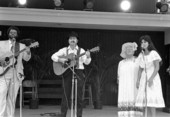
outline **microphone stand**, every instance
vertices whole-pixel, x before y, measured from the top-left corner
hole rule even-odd
[[[20,82],[20,117],[22,117],[22,79]]]
[[[72,101],[71,106],[71,117],[77,117],[77,77],[74,75],[76,75],[75,70],[75,68],[73,64],[73,68],[69,68],[71,69],[73,74],[72,75],[72,86],[71,99],[71,103]],[[76,61],[74,58],[73,62],[75,63]]]
[[[13,45],[12,43],[13,48],[12,53],[13,53],[12,64],[13,72],[12,85],[13,89],[12,87],[13,91],[11,92],[13,92],[12,96],[13,94],[12,98],[12,102],[14,102],[12,105],[13,110],[12,108],[12,114],[16,114],[14,113],[15,111],[14,112],[15,108],[15,101],[16,103],[15,95],[15,91],[16,93],[15,88],[15,48],[16,40],[15,39],[11,40],[13,41]],[[20,117],[22,117],[22,81],[23,80],[19,81],[20,91]],[[22,77],[24,76],[20,74],[21,78]]]
[[[20,91],[20,117],[22,117],[22,96],[23,92],[22,87],[22,82],[25,76],[24,75],[19,73],[20,79],[19,78]]]
[[[12,50],[13,55],[12,60],[12,65],[13,73],[13,77],[11,83],[12,81],[12,91],[13,89],[12,94],[14,96],[11,97],[12,101],[11,100],[12,104],[12,114],[14,114],[15,104],[15,78],[14,80],[15,74],[15,64],[14,66],[15,62],[15,43],[16,43],[15,39],[11,40],[13,41],[12,44],[13,47]]]
[[[77,78],[79,78],[79,77],[75,72],[75,68],[73,64],[73,68],[69,67],[67,68],[70,69],[72,72],[72,83],[71,98],[71,117],[77,117],[77,113],[76,115],[77,109]],[[70,63],[69,65],[66,61],[64,64],[68,66],[70,66]],[[75,60],[71,60],[74,62],[75,62]]]
[[[145,80],[146,80],[145,85],[145,101],[144,99],[145,105],[145,117],[147,117],[147,112],[148,114],[147,109],[147,79],[148,81],[147,77],[148,79],[147,75],[146,64],[145,56],[144,55],[144,51],[142,50],[143,57],[144,63],[144,71],[146,75]]]

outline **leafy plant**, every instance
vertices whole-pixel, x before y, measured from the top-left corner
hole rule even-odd
[[[115,54],[110,57],[106,57],[103,53],[105,52],[99,52],[99,53],[94,56],[93,55],[93,60],[91,65],[92,71],[90,77],[91,75],[91,79],[94,85],[95,91],[95,98],[94,103],[99,107],[95,107],[98,109],[98,108],[100,109],[102,105],[102,101],[103,87],[107,84],[105,83],[110,83],[111,81],[111,85],[114,85],[110,87],[112,88],[111,90],[116,93],[118,89],[117,82],[116,84],[117,80],[117,67],[118,63],[121,58],[117,57],[119,56]]]

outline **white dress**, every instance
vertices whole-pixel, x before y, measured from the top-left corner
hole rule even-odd
[[[141,75],[140,83],[138,92],[136,100],[136,106],[141,107],[145,107],[146,105],[145,101],[146,103],[147,101],[147,107],[165,107],[164,101],[162,93],[162,89],[161,84],[159,73],[158,72],[153,81],[153,84],[150,88],[147,83],[147,87],[145,91],[146,78],[149,79],[152,74],[154,70],[154,66],[153,61],[157,60],[161,61],[161,58],[158,53],[154,50],[153,50],[147,55],[143,56],[143,54],[140,54],[138,58],[139,59],[140,67],[142,68],[146,68],[146,70],[143,70],[142,74]],[[147,96],[144,95],[146,94]],[[145,93],[146,92],[148,93]],[[148,98],[145,98],[146,97]]]
[[[119,84],[118,97],[118,117],[140,117],[142,113],[138,111],[137,107],[135,107],[135,102],[137,90],[136,87],[136,82],[138,70],[139,66],[138,67],[137,60],[134,58],[130,59],[123,59],[123,60],[119,62],[118,71]]]

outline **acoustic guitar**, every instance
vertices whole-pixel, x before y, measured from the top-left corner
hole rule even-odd
[[[60,56],[60,58],[64,58],[68,59],[68,61],[64,63],[58,62],[53,62],[53,69],[55,74],[58,75],[62,75],[67,69],[76,65],[76,60],[78,60],[81,56],[85,55],[86,52],[83,53],[79,55],[77,55],[77,56],[72,53],[67,55],[68,56]],[[90,52],[94,52],[99,51],[99,47],[97,47],[99,46],[95,47],[89,50]]]
[[[25,48],[19,51],[14,54],[12,52],[6,53],[6,54],[1,56],[0,61],[0,76],[3,76],[10,68],[11,67],[13,66],[13,63],[14,65],[16,60],[14,60],[14,63],[12,59],[12,58],[19,55],[21,53],[25,51],[27,49]],[[38,47],[39,45],[39,43],[37,42],[33,42],[35,43],[32,43],[28,46],[26,46],[30,48],[34,47]],[[10,61],[6,64],[3,64],[6,58],[10,59],[8,60]]]

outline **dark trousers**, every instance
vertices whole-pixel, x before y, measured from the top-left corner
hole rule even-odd
[[[71,100],[72,84],[72,80],[73,76],[71,71],[67,71],[63,76],[63,96],[61,106],[61,112],[63,116],[64,117],[66,117],[67,112],[68,108],[72,107],[71,106]],[[76,72],[75,78],[77,78],[77,117],[82,117],[83,101],[83,90],[85,78],[83,71],[84,70],[79,70],[75,69],[75,74]]]

